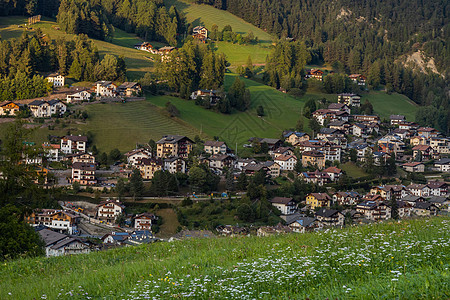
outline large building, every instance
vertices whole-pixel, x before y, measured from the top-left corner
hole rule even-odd
[[[183,158],[187,158],[192,149],[192,145],[195,143],[192,140],[185,136],[173,135],[166,135],[168,136],[163,136],[163,138],[156,142],[157,146],[157,158],[165,158],[169,157],[178,156]]]
[[[86,148],[88,140],[86,136],[77,136],[69,135],[71,136],[66,136],[61,139],[61,151],[65,154],[72,154],[80,152],[86,152]]]
[[[81,184],[82,185],[93,185],[97,183],[97,181],[95,177],[96,169],[96,165],[92,163],[77,162],[72,164],[72,182],[77,182]]]

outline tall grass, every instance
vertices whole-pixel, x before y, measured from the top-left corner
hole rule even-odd
[[[81,299],[96,298],[116,299],[173,298],[193,297],[197,299],[268,299],[299,298],[323,299],[328,298],[349,299],[448,299],[450,295],[449,281],[450,231],[450,218],[432,218],[354,227],[342,230],[334,229],[319,233],[286,235],[263,238],[255,237],[206,239],[162,243],[84,255],[53,258],[24,259],[4,263],[0,267],[0,299],[67,298],[71,295]]]

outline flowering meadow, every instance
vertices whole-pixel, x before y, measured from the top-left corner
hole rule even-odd
[[[220,238],[159,243],[135,248],[127,248],[86,255],[46,259],[26,259],[4,263],[0,270],[0,299],[68,299],[169,299],[173,298],[212,299],[372,299],[450,299],[450,218],[432,218],[359,226],[343,229],[330,229],[317,233],[264,237]]]

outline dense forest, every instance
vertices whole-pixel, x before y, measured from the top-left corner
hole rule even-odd
[[[259,27],[280,37],[292,37],[298,39],[304,39],[308,46],[317,50],[318,54],[322,55],[325,61],[338,60],[345,63],[350,56],[358,56],[358,52],[362,55],[361,60],[366,71],[369,65],[377,59],[387,57],[394,58],[409,51],[415,43],[422,45],[426,51],[437,59],[440,69],[450,66],[450,57],[447,44],[450,26],[448,21],[450,8],[446,0],[430,0],[426,1],[416,0],[401,1],[395,0],[380,1],[374,0],[363,1],[353,0],[339,0],[331,2],[320,0],[302,0],[298,1],[284,0],[277,1],[267,0],[198,0],[197,3],[206,3],[228,11]],[[361,71],[356,69],[351,72]]]
[[[128,32],[132,32],[146,40],[153,40],[166,42],[173,46],[177,45],[177,37],[187,32],[187,26],[184,17],[172,6],[168,11],[161,0],[150,1],[144,0],[101,0],[102,5],[107,14],[110,21],[113,25]]]

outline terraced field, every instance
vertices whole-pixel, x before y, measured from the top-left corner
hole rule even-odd
[[[162,108],[169,99],[181,112],[180,118],[210,136],[218,136],[230,145],[241,147],[251,137],[258,136],[272,138],[278,138],[284,129],[294,128],[301,114],[301,111],[305,101],[309,97],[316,97],[313,95],[306,95],[303,99],[298,99],[282,93],[270,87],[251,80],[240,78],[245,82],[251,93],[252,100],[250,108],[244,112],[235,112],[229,115],[219,113],[196,106],[194,102],[172,97],[161,96],[153,97],[149,97],[148,100],[158,106]],[[229,87],[233,82],[235,78],[235,74],[227,74],[225,78],[225,88]],[[257,117],[256,109],[259,105],[263,106],[265,113],[264,117]],[[307,126],[307,122],[305,122],[305,130]]]

